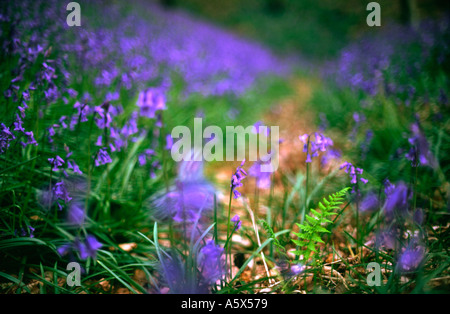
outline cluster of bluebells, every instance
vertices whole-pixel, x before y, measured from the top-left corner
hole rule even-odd
[[[218,245],[215,244],[213,240],[209,240],[207,244],[203,246],[199,253],[197,263],[198,267],[203,271],[201,273],[204,281],[210,284],[214,284],[218,280],[222,278],[225,273],[224,260],[224,249]]]
[[[39,146],[34,137],[33,131],[26,131],[23,125],[24,123],[23,119],[25,119],[26,115],[26,110],[28,106],[25,101],[29,101],[29,95],[27,90],[22,93],[22,100],[21,104],[16,107],[18,111],[15,115],[15,119],[12,123],[12,126],[8,127],[3,123],[0,123],[0,154],[4,154],[9,147],[11,141],[21,138],[24,140],[19,141],[20,145],[25,148],[29,145]],[[17,91],[19,88],[17,86]]]
[[[88,258],[96,259],[97,253],[99,249],[104,245],[98,241],[95,236],[91,235],[87,235],[83,242],[79,237],[75,238],[73,242],[62,245],[57,250],[60,255],[63,256],[74,251],[78,252],[81,259],[85,260]]]
[[[344,162],[340,167],[340,169],[344,169],[345,172],[348,173],[351,180],[350,183],[354,185],[357,184],[358,180],[358,179],[365,184],[369,183],[368,182],[368,180],[358,175],[362,175],[363,171],[363,169],[355,167],[350,163],[348,162]]]
[[[62,42],[62,36],[61,25],[66,23],[55,23],[55,17],[62,17],[64,14],[60,7],[51,1],[48,3],[36,2],[10,2],[4,9],[0,21],[8,23],[11,28],[9,34],[2,42],[2,50],[5,56],[17,63],[12,74],[14,75],[9,86],[3,93],[5,98],[16,106],[17,113],[14,115],[14,119],[9,127],[2,123],[0,138],[0,154],[5,152],[12,140],[17,139],[21,146],[38,145],[32,131],[26,131],[24,125],[29,102],[34,93],[44,98],[39,107],[39,113],[41,117],[49,105],[70,90],[67,86],[67,79],[69,75],[65,68],[61,59],[53,59],[49,42],[49,38],[58,42]],[[37,69],[31,83],[25,79],[30,76],[28,72],[32,65]],[[48,131],[50,141],[55,132],[51,126]],[[61,84],[56,84],[55,80],[62,77]],[[28,31],[22,33],[22,28]],[[1,33],[2,37],[6,34]]]
[[[343,49],[339,58],[324,66],[324,76],[331,79],[340,87],[350,88],[356,91],[362,91],[372,96],[379,94],[389,95],[397,99],[398,103],[402,103],[408,106],[417,98],[417,93],[410,81],[417,79],[433,65],[437,68],[441,68],[448,60],[450,48],[446,40],[450,31],[448,16],[442,19],[434,21],[423,20],[418,27],[420,31],[407,25],[399,25],[391,24],[388,31],[364,38]],[[407,49],[412,46],[415,49]]]
[[[245,163],[245,158],[237,168],[235,172],[232,176],[231,182],[230,186],[235,199],[241,196],[241,193],[236,189],[239,187],[243,186],[242,181],[247,175],[247,173],[243,168],[243,167]]]
[[[387,217],[393,218],[396,213],[406,214],[409,208],[408,202],[411,198],[411,192],[405,183],[401,181],[393,185],[389,180],[385,180],[385,189],[384,191],[386,196],[386,200],[383,208]]]
[[[199,93],[205,95],[241,94],[247,90],[255,83],[257,78],[269,74],[283,74],[289,72],[291,62],[281,60],[259,44],[242,39],[231,33],[189,16],[188,14],[180,11],[165,10],[156,4],[140,3],[150,15],[144,18],[132,11],[124,17],[120,5],[105,7],[103,16],[114,21],[115,28],[109,29],[93,29],[87,20],[77,34],[76,41],[61,45],[65,50],[73,52],[81,62],[82,68],[88,70],[93,67],[99,70],[94,82],[98,88],[109,86],[114,82],[127,89],[137,88],[141,92],[140,99],[144,96],[147,86],[143,86],[144,82],[162,80],[166,86],[171,84],[171,73],[175,71],[186,84],[185,94]],[[152,110],[145,113],[152,116]],[[154,101],[159,101],[157,96]]]
[[[262,171],[262,169],[261,169],[263,165],[267,165],[271,162],[269,161],[265,162],[261,159],[257,161],[248,169],[248,175],[252,177],[256,178],[257,186],[258,188],[263,189],[269,189],[271,185],[271,176],[272,172],[266,171]]]
[[[240,229],[242,225],[242,221],[240,219],[239,215],[235,215],[235,216],[231,218],[231,222],[235,223],[234,224],[234,231],[236,231]]]
[[[329,138],[318,132],[314,132],[314,140],[312,140],[312,135],[306,134],[299,136],[299,138],[304,144],[303,148],[303,152],[307,153],[306,163],[312,163],[312,157],[316,157],[319,156],[319,152],[326,152],[327,148],[333,145],[333,141]]]
[[[197,267],[192,274],[192,269],[188,269],[179,254],[175,253],[161,257],[160,266],[163,282],[170,288],[169,292],[175,294],[204,294],[209,292],[210,286],[222,278],[225,274],[224,249],[214,243],[211,239],[201,248],[197,255],[196,261]]]
[[[411,125],[412,136],[408,138],[411,148],[407,154],[404,154],[406,158],[411,161],[411,166],[416,167],[420,165],[434,167],[436,166],[436,162],[434,157],[430,151],[428,142],[426,138],[420,129],[419,124],[416,122]]]
[[[203,161],[194,161],[195,156],[194,152],[191,152],[191,161],[181,161],[178,168],[178,173],[174,183],[169,186],[166,190],[153,196],[150,201],[153,217],[159,221],[166,221],[171,220],[177,223],[194,223],[198,221],[214,207],[214,199],[215,189],[211,183],[203,177]]]
[[[191,156],[190,160],[182,160],[178,166],[178,173],[174,183],[160,193],[151,197],[150,202],[153,218],[158,221],[165,222],[172,221],[175,228],[180,227],[184,237],[188,238],[192,241],[200,241],[200,230],[208,218],[208,214],[214,207],[214,199],[215,189],[203,176],[203,161],[195,161],[196,157],[195,151],[190,151]],[[212,241],[208,241],[199,251],[196,260],[196,268],[192,271],[177,253],[169,257],[162,257],[160,261],[164,281],[169,288],[171,293],[207,293],[211,285],[223,277],[225,273],[224,256],[224,249]],[[240,226],[239,216],[235,222],[237,230]]]
[[[425,248],[420,245],[414,244],[414,241],[411,242],[403,251],[399,256],[397,262],[397,268],[400,272],[405,273],[412,272],[418,269],[424,259],[425,255]]]

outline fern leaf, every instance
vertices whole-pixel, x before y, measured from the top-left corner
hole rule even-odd
[[[300,230],[298,233],[293,233],[298,239],[291,239],[292,242],[297,245],[297,249],[294,254],[304,256],[305,261],[307,261],[312,253],[317,253],[317,245],[324,242],[321,237],[322,234],[331,232],[322,225],[327,223],[331,225],[332,221],[326,218],[333,215],[338,215],[333,211],[340,209],[339,205],[343,204],[343,200],[346,193],[350,188],[345,188],[328,196],[328,200],[325,196],[322,201],[318,203],[318,210],[311,209],[302,224],[296,223]]]

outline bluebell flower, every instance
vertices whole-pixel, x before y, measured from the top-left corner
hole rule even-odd
[[[184,160],[179,163],[177,176],[174,183],[170,185],[168,189],[156,194],[150,199],[150,203],[154,218],[160,221],[164,221],[171,219],[177,222],[195,222],[202,218],[202,213],[206,213],[214,208],[214,199],[215,189],[213,185],[206,180],[203,174],[203,162],[199,161],[194,161],[194,157],[189,161]]]
[[[68,207],[67,221],[71,224],[73,225],[80,226],[80,227],[84,224],[85,220],[86,217],[84,208],[84,204],[79,201],[72,201]]]
[[[97,253],[99,249],[104,245],[98,241],[93,235],[87,235],[83,242],[77,236],[72,243],[67,243],[62,245],[57,248],[57,252],[62,256],[63,256],[70,252],[75,251],[79,252],[81,260],[85,260],[88,258],[96,259]]]
[[[101,165],[102,165],[113,162],[112,161],[112,160],[105,148],[99,150],[96,156],[95,162],[95,166],[97,167]]]
[[[215,244],[213,240],[210,240],[200,251],[198,256],[197,263],[199,268],[201,272],[202,277],[207,283],[212,284],[223,277],[225,273],[224,253],[224,249],[219,246]]]
[[[299,136],[299,138],[304,144],[303,148],[303,152],[307,153],[306,159],[306,163],[312,163],[312,157],[318,157],[320,152],[324,152],[329,148],[327,147],[333,146],[333,141],[329,138],[318,132],[314,132],[314,140],[312,139],[312,135],[306,134]]]
[[[55,184],[52,189],[53,189],[53,193],[56,201],[56,199],[58,199],[63,200],[66,204],[70,202],[72,199],[69,194],[68,190],[63,180]],[[58,203],[59,209],[62,210],[62,206]]]
[[[166,108],[166,104],[165,97],[161,90],[156,88],[149,88],[146,90],[140,92],[138,98],[137,105],[140,109],[140,115],[146,117],[151,118],[155,118],[156,111],[165,110]]]
[[[435,167],[437,163],[429,148],[429,144],[426,138],[421,131],[418,122],[411,124],[412,136],[408,140],[412,146],[409,152],[405,156],[409,161],[410,159],[412,167],[417,167],[419,164],[428,166]]]
[[[351,163],[347,162],[344,162],[340,167],[339,169],[344,169],[345,172],[348,173],[351,180],[350,183],[352,184],[356,184],[359,177],[360,181],[367,185],[368,181],[368,180],[362,177],[357,175],[362,175],[363,171],[363,169],[355,167]]]
[[[241,196],[240,192],[235,189],[243,185],[241,181],[247,176],[247,173],[243,168],[245,162],[245,158],[237,168],[234,174],[232,175],[231,184],[230,186],[235,198],[237,198]]]
[[[257,187],[261,189],[266,189],[270,188],[271,184],[271,176],[272,172],[269,172],[261,171],[261,166],[270,164],[270,161],[266,162],[261,161],[263,160],[257,160],[248,170],[248,175],[252,176],[252,177],[256,178],[257,182]]]
[[[15,139],[15,138],[14,134],[10,131],[10,128],[5,126],[5,124],[1,123],[0,124],[0,154],[3,154],[9,147],[11,141]]]
[[[65,161],[59,156],[57,154],[55,158],[49,158],[48,161],[50,164],[52,168],[52,171],[58,171],[60,167],[62,167],[65,163]]]
[[[78,238],[76,239],[74,244],[76,249],[78,250],[80,254],[80,258],[84,260],[91,256],[92,259],[96,259],[96,255],[98,250],[104,245],[98,241],[93,235],[87,235],[85,240],[84,242],[80,242]]]
[[[409,246],[401,253],[398,259],[397,263],[397,267],[400,272],[413,272],[419,268],[425,256],[425,249],[421,246]]]
[[[384,206],[384,209],[387,215],[391,217],[394,215],[394,212],[406,213],[408,208],[408,201],[411,195],[410,191],[404,182],[400,182],[395,185],[389,184],[389,187],[387,188],[386,199]]]
[[[373,191],[370,191],[362,200],[359,207],[363,212],[369,212],[377,210],[379,208],[380,204],[378,197]]]
[[[239,215],[236,215],[229,220],[232,222],[234,222],[234,229],[235,231],[240,229],[242,224],[242,220],[241,222]]]
[[[159,267],[159,272],[162,276],[162,283],[169,287],[169,293],[176,294],[204,294],[208,293],[209,285],[198,277],[196,270],[194,274],[188,273],[185,264],[177,253],[173,253],[171,254],[162,256]]]

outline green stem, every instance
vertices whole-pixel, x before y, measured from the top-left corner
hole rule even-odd
[[[307,210],[308,202],[307,203],[308,195],[309,176],[309,172],[310,163],[308,162],[306,162],[306,175],[305,190],[304,207],[301,218],[301,224],[304,221]],[[307,156],[309,155],[310,137],[311,136],[308,136],[307,149]]]
[[[231,280],[231,264],[232,266],[231,259],[231,250],[228,246],[228,239],[230,235],[230,228],[231,210],[231,205],[233,188],[232,186],[230,189],[229,205],[228,208],[227,228],[227,240],[224,247],[226,251],[228,256],[227,256],[226,261],[228,264],[228,258],[229,256],[229,260],[230,278]]]

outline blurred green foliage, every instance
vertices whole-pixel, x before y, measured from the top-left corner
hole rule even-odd
[[[349,0],[345,1],[325,0],[320,1],[308,0],[233,0],[226,1],[218,0],[159,0],[170,8],[180,7],[220,24],[237,32],[244,36],[256,39],[268,45],[273,49],[281,53],[300,53],[309,58],[320,59],[334,56],[351,41],[360,37],[365,33],[377,31],[380,29],[367,27],[366,20],[367,15],[366,6],[371,1]],[[377,2],[381,5],[382,15],[382,28],[391,21],[406,23],[415,19],[441,16],[450,10],[450,2],[443,0],[426,1],[422,0],[382,0]]]

